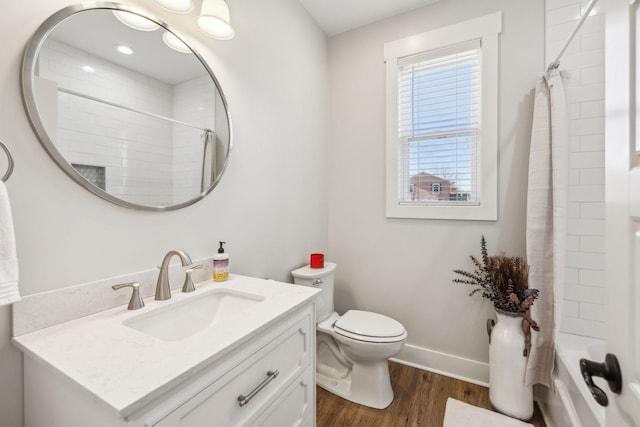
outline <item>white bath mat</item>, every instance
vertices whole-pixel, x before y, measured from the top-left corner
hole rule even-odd
[[[486,409],[477,407],[457,400],[452,398],[448,398],[446,405],[443,427],[533,427],[533,425]]]

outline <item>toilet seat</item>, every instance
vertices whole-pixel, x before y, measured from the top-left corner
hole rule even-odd
[[[376,343],[386,343],[402,341],[408,336],[402,324],[391,318],[380,314],[366,311],[356,310],[349,310],[335,322],[334,329],[335,333],[348,338],[360,341]]]

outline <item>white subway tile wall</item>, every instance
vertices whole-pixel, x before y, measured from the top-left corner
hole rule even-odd
[[[174,202],[179,203],[189,199],[200,192],[202,169],[202,157],[204,153],[204,132],[200,130],[183,126],[175,126],[173,138],[174,142],[173,152],[174,160],[174,174],[173,178],[174,192]],[[173,117],[178,120],[186,121],[202,128],[209,129],[215,133],[215,118],[216,92],[209,76],[207,75],[173,86]],[[210,166],[215,159],[210,159],[211,147],[208,147],[207,162],[205,169],[205,176],[209,176]],[[208,187],[210,180],[205,179],[205,186]]]
[[[106,105],[98,102],[59,92],[57,109],[58,125],[56,146],[71,163],[106,167],[106,188],[109,193],[129,202],[152,206],[165,206],[182,202],[199,193],[202,150],[201,131],[164,120]],[[172,117],[214,129],[214,116],[215,95],[208,75],[177,85],[170,85],[99,58],[86,52],[48,38],[39,55],[39,77],[57,82],[60,88],[72,90],[161,116]],[[92,72],[82,71],[83,65],[91,65]],[[203,110],[194,114],[194,106],[204,106]],[[177,184],[174,177],[179,177]]]
[[[604,8],[602,4],[597,4],[561,59],[560,69],[568,71],[570,77],[566,84],[571,119],[570,168],[566,276],[560,330],[565,332],[603,339],[605,330],[604,235],[605,210],[604,205]],[[577,22],[588,2],[571,0],[546,0],[546,65],[553,60]]]

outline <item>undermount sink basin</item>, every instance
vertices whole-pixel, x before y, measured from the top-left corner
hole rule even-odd
[[[154,311],[140,315],[124,322],[126,326],[164,341],[175,341],[184,339],[211,327],[252,307],[264,300],[264,296],[224,289],[217,289],[206,294],[193,297],[166,307],[159,308]]]

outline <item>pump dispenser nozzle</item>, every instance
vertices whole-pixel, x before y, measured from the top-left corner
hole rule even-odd
[[[220,248],[219,246],[218,251],[218,253],[224,253],[224,250],[223,245],[227,243],[223,241],[219,241]]]

